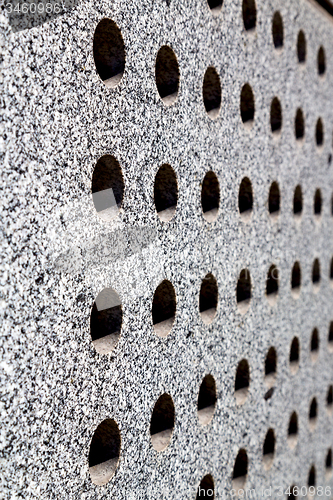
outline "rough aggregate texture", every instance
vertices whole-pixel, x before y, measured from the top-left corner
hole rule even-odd
[[[1,385],[3,392],[1,415],[1,499],[195,499],[199,482],[208,473],[214,477],[216,499],[230,499],[234,461],[240,448],[246,448],[249,460],[246,488],[255,488],[259,499],[263,487],[307,486],[310,467],[315,464],[317,485],[333,487],[333,480],[325,477],[325,457],[333,442],[332,418],[326,409],[326,394],[333,381],[332,351],[328,344],[329,325],[333,318],[333,289],[329,271],[333,254],[333,167],[332,158],[333,136],[333,19],[307,0],[257,0],[257,28],[249,33],[244,30],[241,0],[224,0],[220,15],[213,15],[205,0],[115,2],[85,0],[71,12],[39,27],[12,34],[5,11],[0,11],[3,105],[1,239]],[[93,36],[98,22],[107,16],[121,29],[126,55],[124,75],[116,89],[107,88],[97,74],[93,57]],[[90,315],[95,297],[107,286],[116,290],[122,303],[123,319],[121,337],[112,354],[97,354],[90,336]],[[98,158],[111,153],[121,165],[125,187],[122,207],[115,219],[106,223],[96,213],[91,194],[92,173]],[[121,435],[120,459],[115,475],[105,487],[91,484],[88,462],[91,439],[98,425],[107,417],[117,421]],[[176,103],[167,107],[159,97],[155,82],[155,57],[163,44],[172,47],[178,59],[180,82]],[[159,220],[154,204],[154,177],[162,164],[170,164],[178,177],[178,201],[175,215],[168,224]],[[159,454],[150,443],[150,421],[155,402],[163,392],[171,395],[175,406],[175,426],[169,447]],[[155,289],[165,278],[173,284],[178,308],[172,330],[165,339],[154,333],[151,309]],[[208,170],[214,170],[220,185],[220,214],[214,223],[205,221],[201,207],[201,183]],[[222,85],[221,110],[214,121],[205,112],[201,88],[205,72],[209,66],[215,67]],[[199,313],[199,295],[202,279],[211,272],[218,282],[218,310],[211,325],[204,324]],[[206,427],[200,425],[197,414],[197,398],[204,375],[212,374],[216,382],[217,398],[214,416]],[[249,360],[250,388],[245,404],[237,406],[234,392],[235,374],[240,359]],[[244,267],[251,273],[252,297],[248,312],[240,315],[236,301],[237,278]],[[240,116],[240,90],[248,81],[256,98],[253,127],[245,127]],[[238,189],[245,175],[252,181],[253,213],[245,223],[238,212]],[[278,353],[277,373],[272,396],[265,400],[267,389],[264,379],[265,356],[272,345]],[[265,296],[267,272],[273,263],[279,269],[279,296],[273,307]],[[272,468],[267,472],[263,465],[263,444],[268,428],[275,429],[276,451]],[[270,124],[271,100],[277,95],[282,107],[282,134],[272,135]],[[268,192],[273,180],[279,183],[281,197],[279,217],[272,219],[268,211]],[[283,49],[274,49],[271,22],[278,9],[285,25]],[[290,450],[286,438],[291,412],[298,412],[299,435],[295,450]],[[290,343],[298,335],[301,349],[299,371],[292,376],[289,365]],[[291,294],[291,269],[298,260],[302,271],[301,295],[296,301]],[[303,210],[301,218],[293,217],[293,192],[298,183],[303,187]],[[305,140],[295,140],[294,121],[298,106],[305,116]],[[306,64],[297,63],[297,35],[302,28],[307,40]],[[318,327],[320,342],[317,362],[311,362],[310,344],[313,327]],[[313,395],[319,404],[316,429],[310,433],[308,414]],[[320,259],[321,281],[316,294],[311,280],[313,259]],[[313,200],[316,188],[322,189],[322,216],[313,217]],[[326,74],[318,77],[317,54],[321,44],[326,52]],[[320,116],[324,126],[324,145],[319,149],[315,141],[315,125]]]

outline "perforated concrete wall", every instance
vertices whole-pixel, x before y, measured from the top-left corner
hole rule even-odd
[[[21,22],[12,30],[6,6],[1,15],[3,113],[4,121],[2,168],[2,337],[1,384],[3,392],[1,436],[2,462],[0,498],[9,499],[133,499],[260,498],[295,498],[298,490],[303,497],[332,498],[333,398],[333,148],[333,18],[309,0],[223,0],[202,0],[121,2],[87,1],[29,30]]]

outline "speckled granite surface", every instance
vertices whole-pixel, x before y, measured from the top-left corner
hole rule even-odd
[[[254,32],[244,31],[241,0],[225,0],[220,14],[214,16],[204,0],[113,2],[86,0],[69,14],[31,30],[12,33],[4,10],[0,15],[1,31],[3,109],[1,230],[2,235],[1,316],[2,458],[0,497],[6,499],[195,499],[200,481],[208,473],[214,477],[216,499],[230,499],[234,464],[238,451],[245,447],[249,458],[246,488],[255,488],[258,499],[264,487],[307,486],[311,465],[316,467],[316,486],[333,485],[325,470],[326,455],[333,442],[332,418],[326,408],[326,393],[333,380],[333,355],[328,346],[329,325],[333,318],[330,264],[333,253],[333,221],[331,203],[333,188],[332,142],[333,138],[333,21],[307,1],[257,0],[257,25]],[[106,16],[119,26],[125,44],[126,62],[123,78],[115,88],[107,88],[96,73],[92,49],[95,27]],[[92,173],[97,160],[104,154],[113,154],[121,166],[125,185],[122,209],[113,221],[103,221],[96,212],[91,194]],[[118,292],[123,315],[121,336],[114,350],[105,356],[95,351],[90,334],[90,313],[97,294],[108,286]],[[117,421],[121,435],[121,454],[116,473],[105,486],[92,484],[88,462],[91,439],[98,425],[107,418]],[[180,83],[176,103],[165,107],[155,86],[155,58],[162,45],[171,45],[179,61]],[[178,179],[178,201],[175,215],[169,223],[161,222],[154,207],[154,178],[161,164],[171,164]],[[159,453],[151,446],[150,422],[155,403],[162,393],[171,394],[175,410],[175,425],[169,446]],[[165,339],[155,335],[151,312],[155,289],[166,278],[175,288],[177,308],[172,330]],[[207,115],[202,98],[202,83],[207,67],[215,67],[222,85],[221,113],[214,121]],[[201,211],[201,183],[208,170],[214,170],[220,184],[220,205],[217,219],[209,224]],[[200,383],[207,373],[215,377],[217,396],[215,412],[208,426],[201,426],[196,412]],[[199,296],[202,279],[211,272],[218,283],[218,311],[211,325],[204,324],[199,314]],[[245,357],[250,365],[250,389],[244,405],[236,405],[234,387],[237,364]],[[244,316],[237,309],[236,290],[238,275],[245,267],[251,272],[252,300]],[[250,178],[253,188],[253,214],[245,223],[238,212],[238,189],[244,175]],[[255,119],[251,130],[240,119],[240,92],[249,81],[255,97]],[[267,386],[264,380],[265,355],[272,345],[279,355],[273,395],[266,401]],[[265,296],[266,275],[272,263],[279,268],[279,298],[272,307]],[[277,138],[272,136],[269,116],[272,97],[279,97],[283,114],[282,132]],[[267,472],[263,462],[263,443],[269,427],[275,429],[276,451],[272,468]],[[278,218],[269,217],[267,198],[272,181],[279,181],[282,205]],[[278,50],[273,47],[271,23],[276,9],[284,21],[284,46]],[[296,301],[291,294],[290,279],[293,263],[299,260],[302,272],[301,295]],[[297,446],[291,450],[286,439],[291,412],[297,411],[299,429]],[[300,367],[294,376],[289,367],[290,344],[295,335],[300,339]],[[299,106],[305,115],[305,139],[300,145],[294,136],[294,117]],[[304,196],[302,217],[297,221],[292,212],[295,185],[301,184]],[[306,64],[298,64],[296,49],[298,30],[303,29],[307,40]],[[319,357],[313,362],[309,354],[312,328],[319,328]],[[317,396],[318,416],[315,430],[310,432],[308,414],[312,397]],[[314,258],[320,259],[321,278],[319,290],[315,290],[311,278]],[[322,214],[318,219],[313,215],[313,197],[317,187],[322,192]],[[322,44],[326,53],[326,74],[318,77],[317,52]],[[320,116],[324,125],[323,147],[316,147],[315,126]]]

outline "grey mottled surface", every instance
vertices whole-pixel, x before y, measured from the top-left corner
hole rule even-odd
[[[4,392],[1,431],[2,460],[0,497],[6,499],[195,499],[200,480],[207,472],[213,475],[218,499],[230,498],[232,471],[239,448],[246,448],[249,458],[247,488],[306,486],[310,467],[315,463],[318,485],[333,484],[325,479],[325,459],[328,448],[333,446],[332,420],[326,410],[326,391],[333,382],[333,355],[328,348],[328,329],[333,317],[333,289],[328,275],[333,254],[331,200],[333,189],[333,164],[328,162],[332,149],[333,21],[305,0],[257,0],[257,27],[254,33],[244,32],[241,0],[225,0],[220,16],[213,16],[204,0],[122,2],[85,1],[72,12],[38,28],[12,34],[3,10],[1,16],[2,76],[4,129],[2,169],[2,270],[1,385]],[[107,89],[96,73],[92,52],[93,34],[98,21],[108,16],[118,24],[125,42],[126,62],[124,77],[115,89]],[[114,222],[103,222],[96,213],[91,195],[91,177],[96,160],[107,152],[114,155],[121,165],[125,184],[124,204]],[[89,326],[90,311],[95,297],[105,286],[117,290],[123,306],[123,333],[113,354],[99,355],[92,345]],[[117,420],[121,433],[121,455],[116,474],[105,487],[91,484],[88,467],[89,446],[96,427],[105,417]],[[180,87],[177,103],[167,108],[159,98],[155,85],[154,68],[157,51],[164,43],[173,47],[180,67]],[[179,193],[176,215],[168,224],[159,221],[153,202],[154,175],[163,163],[170,163],[177,174]],[[151,414],[156,400],[165,391],[173,396],[176,418],[171,444],[160,454],[152,448],[149,431]],[[154,290],[165,277],[173,283],[177,298],[177,313],[173,329],[165,340],[154,333],[151,311]],[[219,178],[221,194],[219,217],[211,225],[202,218],[200,183],[211,168]],[[222,82],[222,105],[219,117],[213,122],[206,114],[202,99],[202,82],[207,66],[215,66]],[[201,379],[209,372],[215,377],[218,395],[214,419],[204,428],[198,423],[197,400]],[[204,325],[199,314],[200,281],[210,272],[216,277],[219,289],[218,312],[211,326]],[[239,271],[247,266],[251,273],[254,294],[248,311],[243,317],[237,310],[235,290]],[[234,380],[237,363],[244,357],[249,361],[251,373],[250,393],[244,406],[236,406]],[[249,132],[242,124],[239,110],[240,90],[245,82],[251,83],[256,103],[255,124]],[[238,213],[238,188],[245,174],[252,180],[255,204],[251,221],[244,223]],[[278,368],[273,397],[265,402],[264,358],[271,345],[278,351]],[[266,273],[273,262],[280,270],[279,299],[272,308],[265,297]],[[269,426],[276,430],[276,455],[271,471],[263,468],[262,445]],[[283,108],[282,135],[273,139],[269,123],[270,102],[277,95]],[[266,206],[271,181],[278,180],[281,192],[281,216],[272,222]],[[270,26],[276,9],[283,16],[285,40],[282,52],[274,49]],[[300,260],[303,280],[300,299],[293,300],[290,289],[291,268],[295,260]],[[301,359],[299,372],[292,377],[289,367],[289,346],[295,334],[301,341]],[[299,440],[293,452],[287,445],[288,420],[293,410],[299,414]],[[294,115],[301,105],[306,120],[305,139],[301,146],[294,141]],[[301,182],[305,206],[301,220],[296,222],[292,212],[293,190]],[[307,37],[307,61],[303,68],[297,63],[296,42],[300,27]],[[309,344],[313,327],[319,328],[320,346],[318,362],[311,363]],[[318,401],[318,423],[312,434],[308,424],[309,403],[314,394]],[[318,256],[322,275],[319,292],[314,294],[311,278],[312,262]],[[313,198],[316,187],[323,192],[323,211],[319,223],[313,217]],[[325,77],[318,78],[316,57],[320,44],[326,49],[327,68]],[[142,227],[149,242],[141,251],[134,247],[130,235]],[[324,146],[319,152],[315,142],[315,123],[322,116],[325,134]]]

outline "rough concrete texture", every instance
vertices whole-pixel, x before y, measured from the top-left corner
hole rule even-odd
[[[225,0],[219,15],[212,13],[205,0],[115,2],[85,0],[71,12],[35,28],[12,33],[5,10],[1,13],[2,76],[4,129],[2,167],[2,268],[1,385],[4,393],[1,424],[2,466],[1,499],[195,499],[200,481],[207,473],[213,476],[216,499],[230,499],[235,458],[243,447],[249,456],[246,488],[254,488],[259,499],[263,488],[273,487],[272,498],[289,498],[278,489],[313,484],[309,469],[315,465],[315,486],[333,486],[333,480],[325,466],[328,449],[333,447],[332,417],[327,407],[327,390],[333,382],[333,356],[328,339],[333,314],[330,270],[333,247],[332,207],[333,179],[332,149],[333,19],[308,0],[257,0],[257,26],[251,33],[244,30],[241,0]],[[126,54],[124,74],[118,85],[108,88],[96,73],[93,52],[95,26],[104,18],[111,18],[121,30]],[[91,193],[94,165],[105,153],[116,157],[124,179],[123,204],[113,220],[103,220],[96,212]],[[95,298],[105,288],[115,289],[121,302],[122,322],[118,343],[110,354],[98,354],[91,339],[90,316]],[[94,431],[105,418],[117,422],[121,436],[120,458],[114,475],[105,486],[92,483],[88,459]],[[178,61],[180,78],[177,100],[169,107],[160,99],[155,82],[155,58],[162,45],[172,46]],[[175,216],[168,222],[160,221],[154,206],[154,178],[161,165],[170,164],[177,175],[178,198]],[[162,336],[156,335],[152,317],[154,291],[165,278],[174,285],[177,313],[170,333],[164,323]],[[153,448],[150,433],[154,404],[164,392],[173,400],[175,420],[172,436],[162,428],[163,452]],[[206,112],[201,91],[205,73],[210,65],[216,68],[222,87],[221,110],[215,121]],[[219,216],[211,223],[202,216],[201,185],[208,170],[214,170],[220,184]],[[200,424],[197,405],[200,385],[206,374],[213,375],[216,386],[215,413],[207,425]],[[211,324],[212,313],[200,318],[199,298],[202,281],[209,272],[216,278],[218,289],[217,311]],[[249,269],[253,293],[247,313],[240,314],[236,299],[237,282],[241,269]],[[240,112],[241,88],[248,81],[256,98],[253,127],[243,125]],[[252,181],[254,210],[246,221],[239,215],[238,188],[245,175]],[[243,357],[249,361],[250,385],[244,404],[237,404],[235,393],[236,369]],[[265,293],[267,272],[273,263],[279,269],[279,289],[275,305],[268,301]],[[281,133],[271,134],[270,109],[273,97],[280,99],[283,119]],[[279,183],[281,197],[279,216],[272,217],[268,210],[268,193],[273,180]],[[275,431],[275,458],[269,471],[262,447],[269,427]],[[272,37],[273,12],[281,13],[284,29],[283,46],[276,50]],[[272,345],[277,351],[277,374],[265,381],[265,356]],[[293,336],[300,338],[300,361],[297,373],[291,371],[288,357]],[[295,260],[301,264],[302,282],[298,300],[291,293],[291,272]],[[298,414],[298,440],[293,450],[288,444],[288,423],[293,410]],[[295,140],[294,121],[298,106],[305,112],[305,138]],[[307,47],[305,64],[298,63],[296,47],[299,29],[305,32]],[[293,192],[298,183],[303,190],[303,211],[300,218],[293,215]],[[316,56],[322,44],[326,55],[326,72],[319,77]],[[310,354],[310,339],[315,326],[320,334],[317,356]],[[312,397],[317,397],[317,420],[310,430],[309,410]],[[320,286],[312,284],[312,268],[315,257],[320,261]],[[322,214],[314,216],[315,189],[322,190]],[[324,132],[323,146],[316,145],[316,122],[321,116]],[[103,462],[115,462],[115,456],[108,454],[106,439]]]

